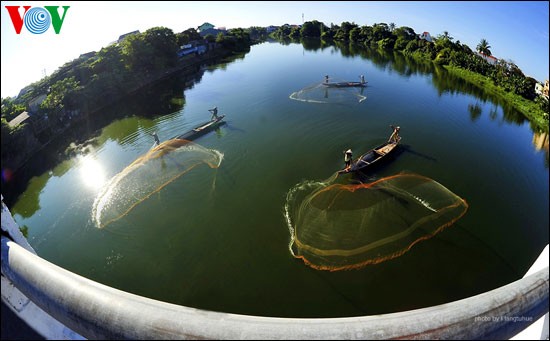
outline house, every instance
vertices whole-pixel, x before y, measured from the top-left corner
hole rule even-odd
[[[191,43],[181,46],[179,51],[177,53],[178,57],[182,57],[191,54],[195,53],[196,55],[200,55],[204,54],[207,50],[207,49],[206,45],[195,42],[191,42]]]
[[[427,33],[426,31],[419,35],[419,38],[425,40],[429,42],[433,42],[433,40],[431,36],[428,31]]]
[[[535,92],[539,95],[544,96],[547,100],[549,97],[549,81],[547,80],[545,80],[545,84],[539,83],[537,82],[535,85]]]
[[[41,94],[33,98],[29,101],[28,106],[31,112],[35,112],[38,111],[40,104],[46,99],[47,95],[48,94]]]
[[[267,33],[271,33],[277,30],[279,28],[276,26],[271,25],[267,27],[266,30]]]
[[[209,29],[204,29],[199,32],[199,33],[201,37],[205,37],[206,35],[210,35],[217,36],[217,35],[219,31],[213,28],[207,28]]]
[[[204,31],[211,29],[213,29],[215,26],[207,22],[205,22],[197,28],[197,30],[200,34],[201,33]]]
[[[80,55],[79,58],[85,58],[87,59],[95,56],[96,54],[95,50],[90,52],[86,53]]]
[[[26,111],[24,111],[16,117],[7,123],[11,129],[23,123],[30,118],[29,113]]]
[[[493,56],[491,56],[484,54],[480,52],[476,52],[477,55],[481,57],[489,63],[489,64],[494,65],[497,63],[498,59]]]
[[[125,38],[132,35],[141,33],[138,31],[140,30],[135,30],[137,31],[133,31],[119,36],[118,40],[116,41],[119,43]]]

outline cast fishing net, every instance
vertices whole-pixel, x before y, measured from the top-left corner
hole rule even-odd
[[[419,242],[430,238],[455,222],[464,215],[468,207],[467,202],[431,178],[413,174],[400,174],[383,178],[369,184],[336,184],[337,175],[323,182],[304,182],[297,185],[288,192],[285,214],[291,237],[289,248],[293,256],[301,259],[308,265],[316,269],[333,271],[358,268],[371,264],[379,263],[402,255]]]
[[[289,97],[290,99],[303,102],[326,104],[343,104],[360,103],[366,99],[366,90],[362,87],[327,87],[321,83],[317,83],[312,85],[305,87],[298,91],[292,93]]]
[[[158,192],[172,182],[197,166],[205,164],[212,168],[218,168],[224,155],[215,150],[205,148],[190,141],[178,139],[173,139],[164,142],[153,148],[146,154],[140,157],[110,180],[102,189],[94,201],[92,213],[96,225],[101,228],[127,215],[131,210],[154,194]]]

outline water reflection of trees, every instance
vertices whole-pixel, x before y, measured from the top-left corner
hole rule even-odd
[[[544,132],[534,132],[532,142],[535,147],[536,151],[544,151],[545,155],[545,168],[549,168],[549,134]]]
[[[478,102],[474,104],[469,104],[468,106],[468,110],[470,114],[470,117],[472,121],[476,121],[480,117],[482,113],[482,109]]]
[[[503,119],[507,122],[519,125],[524,124],[527,120],[524,116],[511,105],[500,97],[487,92],[483,89],[449,72],[444,68],[431,62],[425,61],[419,61],[395,51],[386,50],[378,48],[370,48],[363,45],[340,41],[335,41],[333,46],[340,52],[343,57],[352,57],[359,56],[370,61],[375,66],[379,69],[385,71],[396,72],[401,76],[406,77],[410,77],[414,75],[431,75],[432,84],[438,92],[439,96],[446,94],[454,95],[459,93],[473,96],[479,99],[483,103],[491,102],[495,105],[488,114],[491,120],[495,120],[498,116],[498,106],[502,107]],[[473,121],[482,115],[481,105],[477,104],[467,107]],[[530,125],[533,131],[537,130],[533,124]]]

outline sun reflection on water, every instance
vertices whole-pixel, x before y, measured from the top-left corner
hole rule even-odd
[[[106,181],[105,173],[102,166],[96,159],[91,156],[83,156],[80,160],[80,173],[81,179],[86,186],[93,189],[99,189]]]

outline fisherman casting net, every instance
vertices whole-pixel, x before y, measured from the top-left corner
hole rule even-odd
[[[206,164],[211,168],[218,168],[224,155],[215,150],[208,149],[187,140],[173,139],[164,142],[150,150],[147,154],[143,155],[111,179],[102,189],[94,201],[92,215],[97,226],[101,228],[125,216],[138,205],[187,172],[202,164]]]
[[[360,103],[366,99],[366,90],[362,87],[328,87],[321,83],[316,83],[316,84],[308,86],[298,91],[292,93],[289,97],[290,99],[304,102],[326,104],[343,104]]]
[[[409,250],[417,243],[432,237],[461,218],[467,210],[468,206],[464,200],[434,180],[416,174],[398,174],[366,184],[336,184],[337,174],[324,182],[304,182],[297,185],[288,192],[285,213],[291,236],[290,249],[293,256],[301,259],[308,265],[316,269],[333,271],[358,268],[371,264],[376,264],[402,255]]]

